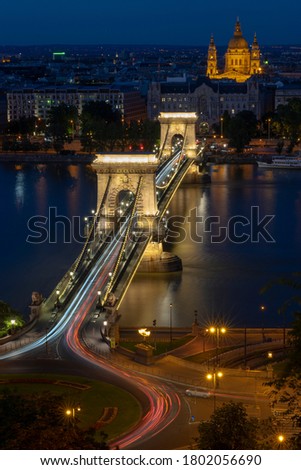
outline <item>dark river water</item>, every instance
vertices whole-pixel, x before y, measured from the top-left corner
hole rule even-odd
[[[182,258],[183,268],[182,273],[164,274],[136,274],[121,306],[121,325],[126,326],[151,325],[155,318],[158,326],[169,325],[171,302],[173,326],[187,326],[192,324],[196,310],[200,322],[205,324],[217,320],[232,326],[278,326],[283,326],[284,318],[276,311],[288,297],[297,293],[282,286],[273,287],[264,294],[260,294],[261,288],[271,281],[300,270],[301,248],[301,170],[261,170],[252,165],[218,165],[210,167],[212,185],[181,185],[169,208],[171,234],[164,248]],[[28,243],[27,238],[31,234],[27,221],[37,216],[48,217],[50,207],[56,208],[56,215],[81,220],[95,209],[96,199],[96,177],[89,166],[79,165],[18,165],[0,164],[0,214],[1,218],[0,249],[1,271],[0,298],[27,315],[32,290],[37,290],[47,296],[61,277],[68,269],[83,246],[74,240],[66,244],[63,227],[58,224],[57,236],[42,243]],[[261,304],[265,306],[264,316],[260,310]],[[292,315],[288,312],[285,321],[289,321]]]

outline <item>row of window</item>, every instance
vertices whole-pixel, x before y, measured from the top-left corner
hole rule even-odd
[[[239,66],[243,65],[242,60],[243,59],[231,59],[231,65],[234,66],[241,65]],[[244,65],[247,66],[248,64],[248,60],[246,59],[244,59]]]

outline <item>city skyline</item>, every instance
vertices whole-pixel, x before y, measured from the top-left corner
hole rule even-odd
[[[35,0],[24,2],[18,0],[13,3],[6,3],[1,7],[3,22],[0,37],[0,45],[85,44],[137,44],[188,45],[192,46],[207,45],[212,33],[217,45],[226,45],[233,34],[236,18],[240,19],[244,36],[250,43],[256,31],[259,43],[267,45],[278,44],[301,44],[299,29],[300,4],[295,0],[291,1],[289,7],[284,10],[275,8],[274,3],[270,0],[263,3],[258,1],[245,5],[236,0],[229,4],[219,0],[210,4],[203,4],[196,0],[192,0],[188,8],[179,2],[168,0],[161,2],[157,0],[146,0],[142,3],[136,0],[126,3],[119,0],[104,4],[94,0],[89,0],[88,5],[80,2],[67,0],[63,3],[53,0],[50,8],[46,3]]]

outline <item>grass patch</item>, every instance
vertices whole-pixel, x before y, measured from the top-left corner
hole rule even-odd
[[[80,377],[44,374],[31,375],[1,375],[0,388],[0,395],[6,389],[10,389],[21,395],[39,394],[47,391],[55,395],[63,395],[66,402],[66,409],[75,404],[80,404],[81,411],[77,415],[83,428],[92,427],[102,415],[105,407],[117,407],[118,411],[115,419],[111,422],[101,428],[108,436],[111,439],[125,432],[131,427],[139,421],[141,414],[141,410],[139,402],[129,393],[113,385]],[[10,379],[15,381],[9,384]]]

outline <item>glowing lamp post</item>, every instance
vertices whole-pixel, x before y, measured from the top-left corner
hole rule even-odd
[[[81,410],[80,406],[75,406],[77,407],[74,407],[66,409],[65,413],[68,418],[72,418],[75,419],[76,413],[81,411]]]
[[[264,326],[264,313],[266,309],[267,308],[263,305],[261,305],[260,308],[260,310],[262,314],[262,340],[264,343],[265,339]]]
[[[107,329],[108,321],[106,320],[103,321],[104,331],[104,335],[107,336]]]
[[[59,299],[60,295],[60,290],[56,290],[56,300],[55,307],[58,309],[60,307],[60,303]]]
[[[278,447],[278,449],[282,449],[286,447],[284,446],[285,440],[285,436],[281,433],[277,435]]]
[[[215,371],[211,373],[208,373],[206,376],[207,380],[213,381],[213,409],[215,413],[216,407],[216,395],[217,381],[218,379],[223,377],[223,373],[220,371]]]
[[[209,328],[209,332],[216,335],[216,362],[218,365],[219,361],[219,352],[220,341],[220,337],[221,333],[222,335],[226,333],[226,328],[224,327],[217,327],[213,326]]]

